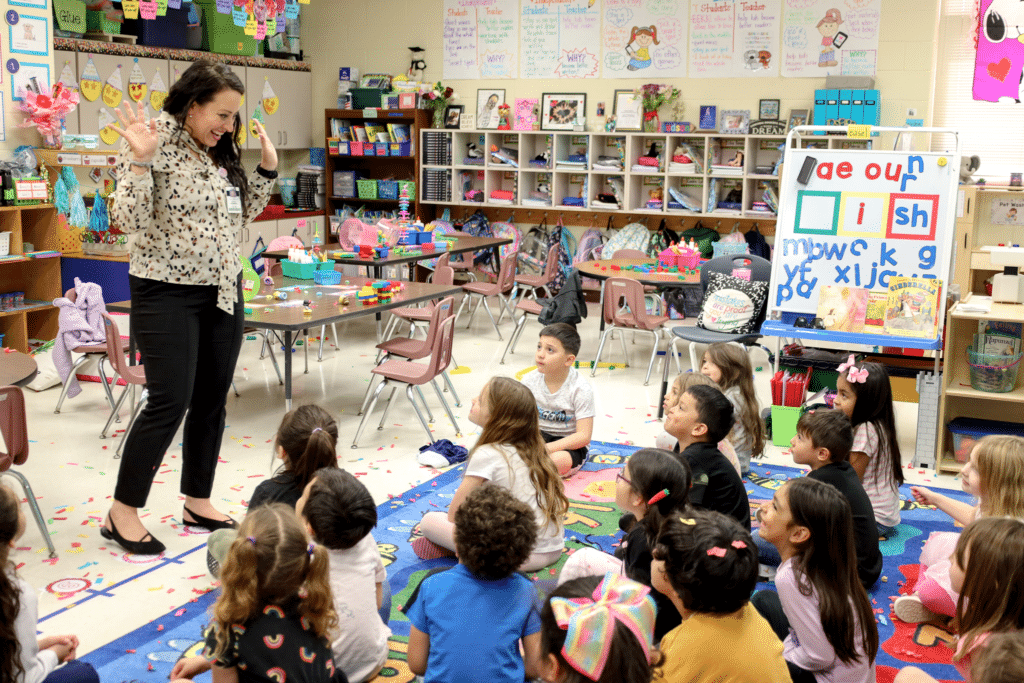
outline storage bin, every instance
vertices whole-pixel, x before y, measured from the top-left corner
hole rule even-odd
[[[137,35],[141,45],[182,49],[186,48],[186,34],[188,26],[188,9],[184,7],[180,9],[168,8],[166,16],[159,16],[151,20],[142,19],[132,20],[126,20],[124,24],[124,33],[131,35]]]
[[[364,156],[364,146],[371,143],[366,143],[359,141],[354,141],[349,144],[350,155],[355,156]]]
[[[416,196],[416,185],[415,181],[407,180],[397,181],[398,187],[398,192],[400,197],[403,186],[406,190],[407,196],[410,200],[414,200]]]
[[[379,157],[383,157],[388,156],[389,143],[383,142],[373,142],[374,150],[374,155]]]
[[[86,10],[85,3],[81,0],[67,0],[63,2],[57,2],[53,3],[55,19],[54,36],[78,39],[82,38],[87,27],[86,20]]]
[[[119,10],[86,10],[86,30],[118,35],[122,33],[123,21],[123,13]],[[120,17],[121,21],[116,20]]]
[[[196,3],[192,2],[187,5],[189,7],[187,23],[185,31],[185,45],[186,49],[195,50],[201,50],[203,41],[203,25],[202,21],[203,11]]]
[[[357,186],[358,198],[363,199],[378,199],[378,184],[376,180],[370,179],[360,179],[356,181]]]
[[[242,27],[235,26],[231,14],[221,14],[216,11],[216,0],[195,0],[202,12],[202,26],[203,30],[202,49],[211,52],[226,54],[249,56],[254,56],[260,53],[262,41],[256,41],[253,37],[245,35]]]
[[[285,207],[294,207],[297,187],[295,178],[278,178],[278,183],[283,203]]]
[[[378,197],[381,199],[396,200],[398,197],[398,183],[393,180],[379,180],[377,183],[377,187]]]
[[[389,156],[411,156],[411,142],[394,142],[389,144]]]
[[[313,280],[317,270],[333,270],[335,263],[332,261],[325,262],[301,263],[295,263],[285,259],[281,261],[283,276],[294,279]]]
[[[1006,356],[998,354],[977,353],[970,345],[967,349],[967,356],[970,369],[970,379],[972,388],[981,391],[995,393],[1004,393],[1012,391],[1015,387],[1022,354],[1019,353],[1013,356]]]
[[[966,463],[976,441],[984,436],[993,434],[1004,435],[1010,435],[1024,437],[1024,424],[964,417],[958,417],[948,422],[948,428],[952,436],[954,454],[957,462]]]
[[[772,441],[774,445],[785,448],[790,446],[792,438],[796,435],[796,426],[802,412],[802,408],[798,406],[791,407],[787,406],[777,406],[773,405],[771,408],[772,430]]]

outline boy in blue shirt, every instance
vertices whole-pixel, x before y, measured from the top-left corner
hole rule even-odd
[[[515,571],[529,556],[536,540],[537,528],[533,511],[503,487],[486,483],[472,491],[455,514],[455,544],[460,563],[451,569],[425,578],[419,587],[417,600],[408,608],[407,615],[411,623],[407,657],[408,666],[413,673],[424,676],[424,683],[468,683],[480,681],[518,683],[539,676],[541,622],[535,603],[536,591],[532,582]],[[520,654],[520,640],[525,656]]]

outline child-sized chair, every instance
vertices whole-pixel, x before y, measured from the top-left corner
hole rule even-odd
[[[33,516],[48,548],[50,558],[57,558],[57,554],[34,493],[26,477],[12,466],[24,464],[28,458],[29,446],[24,396],[22,389],[16,386],[2,386],[0,390],[0,433],[7,452],[0,451],[0,474],[13,477],[20,483]]]
[[[612,277],[605,281],[603,308],[605,328],[593,366],[591,376],[595,375],[606,340],[613,330],[618,330],[625,362],[628,368],[628,358],[623,337],[624,330],[644,331],[652,333],[653,346],[644,386],[648,385],[654,362],[657,356],[660,336],[664,323],[670,319],[666,316],[652,315],[647,313],[643,287],[638,281],[627,278]],[[620,301],[624,302],[620,309]]]
[[[130,392],[134,395],[134,386],[145,387],[146,382],[144,366],[138,365],[130,366],[119,344],[115,344],[114,340],[121,340],[116,322],[107,313],[103,313],[103,318],[106,331],[107,351],[107,357],[114,372],[114,382],[119,377],[125,380],[126,385],[124,390],[118,398],[108,419],[101,433],[100,438],[106,438],[107,431],[117,417],[124,400]],[[148,393],[144,388],[139,400],[132,410],[129,422],[115,452],[115,458],[120,458],[123,446],[139,413],[146,403],[148,398]]]
[[[114,404],[113,396],[106,375],[104,367],[106,355],[106,344],[87,344],[71,349],[72,353],[82,354],[73,364],[69,378],[73,377],[80,366],[91,359],[98,359],[98,374],[104,389],[108,403],[112,408]],[[63,403],[67,395],[71,382],[64,382],[54,413],[59,414]],[[77,300],[77,293],[75,288],[66,290],[65,297],[73,303]],[[122,341],[122,348],[125,346]]]
[[[541,304],[535,300],[524,299],[519,301],[516,306],[516,310],[521,310],[522,314],[516,323],[516,327],[512,334],[503,354],[499,364],[504,364],[506,355],[510,353],[514,354],[515,345],[520,337],[525,326],[526,320],[528,315],[539,316],[543,308]]]
[[[515,277],[513,290],[510,296],[510,302],[519,293],[518,302],[522,302],[528,294],[536,301],[538,290],[543,289],[546,297],[551,297],[555,294],[549,289],[549,285],[553,282],[558,272],[559,264],[558,253],[560,248],[560,244],[553,244],[548,251],[544,270],[542,274],[533,275],[529,274],[520,274]],[[504,315],[504,310],[499,317],[499,323]]]
[[[473,282],[461,285],[466,294],[455,317],[456,321],[469,300],[475,296],[479,298],[488,314],[500,340],[503,339],[495,319],[486,300],[490,296],[496,296],[503,309],[513,315],[506,298],[510,294],[514,284],[517,262],[516,258],[506,258],[501,265],[496,283]],[[480,302],[471,308],[470,317],[467,329],[472,323],[473,317]]]
[[[403,360],[389,360],[374,368],[371,372],[382,377],[383,381],[377,386],[368,409],[364,413],[353,440],[352,448],[356,448],[367,419],[372,412],[380,395],[389,384],[402,383],[406,384],[406,394],[415,411],[417,416],[431,443],[436,442],[428,424],[424,418],[415,399],[414,387],[419,387],[429,382],[433,387],[456,431],[456,436],[461,436],[461,431],[451,410],[436,382],[436,378],[450,365],[455,318],[449,317],[440,323],[440,329],[434,336],[430,357],[426,364]],[[383,430],[389,410],[393,402],[396,387],[393,386],[378,429]]]

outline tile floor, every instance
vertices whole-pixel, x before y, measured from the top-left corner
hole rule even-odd
[[[118,440],[97,438],[108,413],[98,384],[85,384],[83,394],[67,401],[60,416],[53,413],[59,389],[27,394],[29,430],[33,442],[29,461],[21,468],[31,482],[60,558],[49,559],[38,527],[32,520],[12,557],[21,575],[40,591],[40,629],[43,634],[77,633],[84,654],[191,600],[216,585],[206,571],[203,537],[181,526],[182,497],[178,494],[179,445],[175,442],[158,472],[144,520],[151,532],[169,547],[162,557],[132,557],[100,538],[99,530],[109,505],[119,461],[113,457]],[[302,349],[295,354],[294,404],[316,401],[334,413],[340,426],[339,463],[360,477],[379,504],[438,473],[418,465],[415,457],[425,437],[405,397],[399,394],[384,431],[373,429],[381,414],[364,432],[360,449],[349,448],[359,420],[356,414],[371,373],[375,330],[369,317],[339,326],[340,347],[329,345],[320,364],[311,349],[309,374],[302,374]],[[259,342],[246,342],[235,375],[239,397],[228,396],[228,422],[212,498],[223,511],[240,518],[253,488],[271,473],[271,441],[284,410],[283,390],[268,359],[259,360]],[[461,367],[451,374],[463,405],[454,411],[464,435],[459,439],[432,392],[426,396],[436,417],[435,434],[469,446],[480,431],[467,421],[470,400],[494,374],[517,376],[532,366],[532,351],[539,325],[529,321],[517,353],[498,365],[504,346],[483,313],[468,328],[460,321],[453,351]],[[642,386],[651,341],[638,336],[635,345],[626,342],[634,364],[627,368],[600,368],[592,381],[598,401],[594,440],[650,445],[662,426],[655,413],[660,390],[656,379]],[[906,463],[913,448],[917,405],[897,404],[901,441]],[[591,316],[579,327],[584,340],[580,360],[592,361],[599,343],[597,307],[591,304]],[[756,351],[758,393],[763,403],[767,403],[769,370],[765,356]],[[958,482],[926,471],[907,470],[909,479],[958,489]],[[770,445],[767,461],[790,465],[788,454]],[[602,361],[622,363],[620,346],[609,343]],[[506,339],[513,329],[507,319],[500,328]],[[20,494],[14,479],[4,478]],[[690,365],[684,352],[683,369]]]

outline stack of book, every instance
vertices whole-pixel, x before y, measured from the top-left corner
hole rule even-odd
[[[438,169],[423,169],[422,197],[424,201],[433,201],[446,202],[451,201],[451,175],[448,170]]]
[[[742,167],[738,166],[731,166],[723,164],[712,164],[711,169],[713,175],[720,176],[742,176],[744,171]]]
[[[423,137],[424,148],[423,151],[423,163],[427,165],[447,165],[451,163],[451,137],[448,133],[442,132],[424,132]]]

